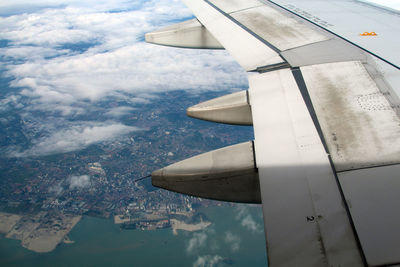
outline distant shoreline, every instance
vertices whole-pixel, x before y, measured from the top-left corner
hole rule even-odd
[[[29,250],[39,253],[44,253],[53,251],[60,243],[71,244],[75,242],[69,239],[68,234],[82,218],[82,216],[67,215],[60,213],[56,213],[40,212],[37,214],[22,215],[0,212],[0,234],[3,234],[6,238],[20,240],[23,247]],[[189,232],[198,231],[206,228],[211,225],[211,222],[201,220],[199,223],[189,223],[176,219],[169,219],[164,216],[159,216],[152,215],[150,219],[157,220],[162,220],[167,222],[167,227],[171,227],[174,235],[178,235],[178,230],[189,231]],[[114,218],[114,224],[122,224],[132,222],[132,218],[124,218],[120,215],[116,215]],[[154,230],[151,227],[147,230]]]

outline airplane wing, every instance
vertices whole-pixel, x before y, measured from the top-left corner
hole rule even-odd
[[[223,123],[253,125],[255,140],[209,152],[174,164],[154,172],[151,177],[154,185],[178,192],[221,200],[262,204],[269,266],[383,266],[400,264],[400,149],[400,48],[400,12],[357,0],[183,0],[197,18],[146,35],[146,41],[169,46],[211,49],[226,49],[248,73],[249,89],[202,103],[188,109],[188,116]]]

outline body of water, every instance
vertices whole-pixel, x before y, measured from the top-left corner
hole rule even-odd
[[[36,253],[23,248],[18,240],[13,240],[0,237],[0,266],[7,266],[191,266],[204,263],[217,262],[214,266],[266,266],[265,240],[263,229],[262,212],[260,207],[241,205],[237,207],[216,207],[204,208],[200,211],[205,214],[213,224],[207,228],[196,232],[178,231],[178,235],[173,235],[171,228],[151,231],[131,230],[123,230],[111,220],[89,217],[84,217],[69,234],[70,239],[76,242],[72,244],[61,244],[53,251],[49,253]]]

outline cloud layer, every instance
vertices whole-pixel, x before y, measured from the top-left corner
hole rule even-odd
[[[21,152],[17,150],[13,149],[13,152],[10,152],[12,156],[17,157],[46,155],[69,152],[83,149],[89,146],[89,145],[111,140],[127,133],[139,130],[139,128],[123,125],[118,123],[110,124],[101,124],[83,125],[72,126],[71,128],[53,132],[48,136],[35,140],[34,144],[31,148]]]
[[[185,90],[196,93],[206,90],[227,90],[247,86],[246,74],[225,51],[193,50],[161,47],[144,43],[144,34],[163,26],[192,17],[190,11],[179,1],[125,1],[121,0],[107,1],[66,1],[38,0],[33,4],[28,1],[19,0],[0,4],[0,38],[5,45],[0,51],[2,76],[10,80],[8,88],[0,100],[0,112],[5,123],[7,119],[2,115],[18,109],[18,115],[27,120],[34,118],[37,112],[50,118],[42,121],[44,130],[54,129],[52,133],[38,139],[30,140],[32,146],[28,151],[15,152],[9,156],[33,156],[67,152],[81,149],[93,143],[104,141],[134,130],[131,126],[123,125],[117,120],[134,109],[136,104],[154,100],[154,94],[171,90]],[[99,112],[105,116],[77,122],[75,117],[99,109],[98,103],[109,99],[129,101],[130,106],[122,106]],[[104,135],[98,136],[93,133],[93,123],[102,123]],[[72,120],[81,126],[72,129],[67,128]],[[61,120],[67,122],[65,128],[55,123]],[[77,136],[83,140],[74,145]]]

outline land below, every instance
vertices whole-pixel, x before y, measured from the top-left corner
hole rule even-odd
[[[50,212],[42,211],[34,214],[15,214],[4,212],[0,212],[0,234],[2,234],[7,238],[20,240],[22,246],[34,252],[43,253],[52,251],[61,243],[70,244],[75,242],[69,239],[68,234],[79,221],[81,220],[82,216],[71,215],[58,212]],[[189,212],[168,212],[151,211],[147,212],[138,212],[135,216],[127,215],[114,215],[114,223],[119,225],[123,229],[152,230],[158,229],[171,228],[174,235],[178,234],[177,230],[190,231],[198,231],[204,229],[212,223],[204,219],[205,215],[198,214],[193,211]]]
[[[6,238],[16,239],[21,241],[22,246],[30,250],[37,252],[49,252],[55,249],[58,244],[65,240],[70,241],[67,236],[67,235],[71,230],[80,220],[82,216],[76,216],[59,213],[40,212],[36,214],[19,215],[2,212],[0,212],[0,233],[5,235]]]

